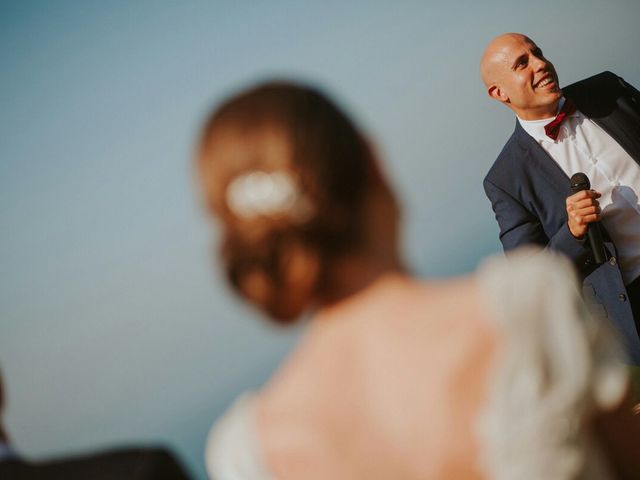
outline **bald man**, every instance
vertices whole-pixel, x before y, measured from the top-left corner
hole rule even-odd
[[[482,78],[489,96],[510,108],[516,115],[515,129],[484,180],[485,191],[492,205],[500,230],[500,239],[506,252],[523,244],[533,244],[562,253],[572,260],[584,281],[585,298],[597,313],[608,317],[626,343],[631,363],[640,364],[640,209],[638,198],[640,191],[640,93],[612,72],[604,72],[561,89],[555,68],[534,41],[522,34],[507,33],[492,40],[483,54],[480,67]],[[600,222],[607,252],[606,262],[598,266],[595,262],[587,238],[588,227],[595,222]],[[592,189],[571,195],[570,177],[577,172],[584,172],[590,180]]]

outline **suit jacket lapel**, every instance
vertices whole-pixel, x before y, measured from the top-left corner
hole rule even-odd
[[[524,130],[516,118],[516,128],[515,133],[519,144],[528,160],[535,167],[534,170],[544,177],[547,182],[562,195],[566,197],[570,195],[570,179],[551,156]]]

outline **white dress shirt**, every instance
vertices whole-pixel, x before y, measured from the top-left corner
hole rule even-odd
[[[630,155],[607,133],[580,112],[576,112],[564,119],[557,140],[553,140],[545,134],[544,128],[553,118],[529,121],[517,118],[524,130],[533,137],[569,177],[578,172],[584,172],[590,180],[591,188],[603,194],[599,200],[602,211],[601,220],[618,250],[618,259],[625,284],[629,284],[640,275],[640,206],[639,202],[640,182],[640,167]],[[560,109],[564,102],[564,97],[559,104]]]

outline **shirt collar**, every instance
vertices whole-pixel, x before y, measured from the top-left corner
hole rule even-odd
[[[524,130],[532,137],[539,142],[545,141],[546,142],[555,143],[552,139],[546,135],[544,127],[553,120],[555,116],[537,120],[524,120],[519,117],[516,118]],[[565,98],[562,96],[558,104],[556,115],[562,108],[565,102]],[[578,115],[578,110],[569,116],[574,116]]]

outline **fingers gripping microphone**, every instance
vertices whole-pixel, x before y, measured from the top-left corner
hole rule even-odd
[[[601,264],[606,262],[606,255],[599,222],[593,222],[588,225],[587,234],[591,250],[596,264]],[[580,191],[590,189],[590,182],[587,176],[583,172],[578,172],[571,177],[570,182],[572,195]]]

